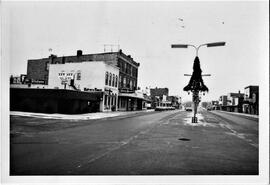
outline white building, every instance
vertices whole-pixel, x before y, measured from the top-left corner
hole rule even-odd
[[[119,68],[113,65],[110,65],[108,61],[107,62],[101,61],[86,61],[77,63],[53,64],[49,64],[49,69],[48,88],[59,89],[64,89],[85,91],[89,91],[89,93],[98,91],[103,93],[103,97],[99,103],[99,111],[104,111],[117,110],[118,94],[119,72]]]

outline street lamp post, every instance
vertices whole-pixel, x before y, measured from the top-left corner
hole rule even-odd
[[[193,69],[195,68],[195,62],[197,62],[196,65],[198,70],[196,71],[194,70],[192,75],[186,74],[183,75],[186,76],[191,76],[191,78],[190,82],[188,86],[188,90],[191,90],[192,94],[192,100],[194,104],[194,117],[192,117],[192,123],[197,123],[197,118],[196,116],[197,112],[197,108],[200,101],[199,94],[199,92],[208,91],[208,89],[203,83],[202,76],[210,76],[210,74],[208,74],[202,75],[201,72],[198,55],[199,48],[203,46],[212,47],[224,46],[225,44],[225,42],[213,42],[215,43],[210,43],[202,44],[197,47],[193,45],[189,44],[173,44],[172,43],[171,48],[187,48],[190,46],[196,49],[196,56]],[[186,87],[183,89],[186,90]]]

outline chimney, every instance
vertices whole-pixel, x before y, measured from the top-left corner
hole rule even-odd
[[[82,50],[77,50],[77,57],[82,56],[82,52],[83,54]]]

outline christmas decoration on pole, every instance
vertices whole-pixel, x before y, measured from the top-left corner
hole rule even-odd
[[[200,47],[204,46],[211,47],[224,46],[225,44],[225,42],[213,42],[215,43],[210,43],[202,44],[197,47],[193,45],[187,44],[173,44],[172,43],[171,48],[187,48],[190,46],[196,49],[196,55],[193,66],[193,71],[192,75],[186,74],[183,75],[186,76],[191,76],[190,80],[187,86],[184,87],[183,90],[188,92],[189,95],[191,91],[192,93],[192,100],[194,104],[194,115],[192,118],[192,123],[197,123],[197,118],[196,116],[197,112],[197,108],[199,104],[200,100],[200,96],[199,95],[201,91],[203,95],[210,90],[208,88],[204,83],[202,77],[203,76],[210,76],[210,74],[208,74],[202,75],[202,71],[200,65],[200,61],[198,56],[198,52],[200,48]]]

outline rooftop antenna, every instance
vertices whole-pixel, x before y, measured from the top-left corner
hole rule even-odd
[[[113,52],[114,50],[114,49],[118,48],[118,52],[120,49],[120,45],[118,44],[119,45],[109,44],[104,44],[104,52],[107,52],[107,48],[108,46],[110,48],[110,52]]]
[[[53,52],[52,48],[47,49],[49,50],[50,54],[51,56],[52,54],[52,50]]]

